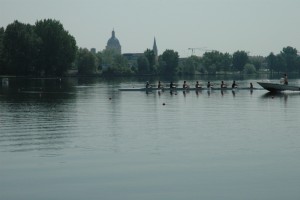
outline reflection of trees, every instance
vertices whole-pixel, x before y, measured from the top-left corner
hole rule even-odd
[[[17,79],[13,80],[10,80],[9,88],[0,88],[0,112],[6,114],[1,116],[0,123],[0,145],[6,145],[10,151],[42,150],[44,149],[51,150],[55,150],[63,148],[76,127],[73,127],[76,119],[74,115],[70,114],[74,108],[74,104],[76,97],[74,93],[73,94],[74,87],[72,87],[73,80],[45,79]]]

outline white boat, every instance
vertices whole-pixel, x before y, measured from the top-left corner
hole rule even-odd
[[[257,82],[260,86],[267,90],[271,92],[290,91],[300,91],[300,87],[296,86],[281,84],[277,83],[261,82]]]

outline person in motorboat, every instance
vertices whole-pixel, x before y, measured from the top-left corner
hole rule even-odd
[[[223,82],[225,81],[221,81],[221,88],[227,88],[227,85]]]
[[[200,81],[196,81],[195,89],[196,88],[197,89],[201,89],[202,87],[199,82]]]
[[[234,88],[238,88],[236,87],[238,86],[235,81],[233,81],[232,85],[232,89]]]
[[[253,89],[253,85],[251,81],[250,83],[250,87],[248,88]]]
[[[189,87],[189,85],[185,82],[187,81],[184,81],[183,86],[184,89],[188,89]]]

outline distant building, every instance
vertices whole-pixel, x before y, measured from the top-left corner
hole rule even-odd
[[[112,34],[111,38],[108,41],[107,43],[106,50],[111,50],[118,54],[121,54],[121,46],[119,41],[115,36],[115,32],[113,29]]]
[[[137,67],[137,61],[140,56],[143,56],[143,53],[126,53],[122,54],[128,61],[129,66],[132,67]]]
[[[105,49],[106,50],[111,50],[114,52],[118,54],[121,54],[121,46],[119,41],[116,37],[115,35],[115,31],[113,29],[111,38],[107,41],[107,45]],[[124,53],[123,56],[128,60],[129,66],[134,67],[138,66],[137,65],[137,61],[139,57],[145,55],[142,53]],[[154,37],[153,47],[152,49],[154,53],[156,64],[158,61],[158,50],[156,42],[156,38]],[[105,64],[103,64],[103,68],[107,68],[110,67]]]
[[[96,48],[91,48],[90,52],[94,54],[96,54]]]

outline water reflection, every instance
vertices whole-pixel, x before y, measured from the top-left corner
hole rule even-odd
[[[264,94],[260,97],[264,99],[267,98],[283,98],[287,99],[289,97],[296,96],[300,96],[300,92],[268,92]]]
[[[2,115],[0,119],[0,145],[4,151],[22,151],[43,150],[47,151],[52,150],[58,150],[63,148],[69,140],[73,133],[72,131],[76,120],[70,113],[74,108],[76,97],[74,87],[72,87],[73,83],[71,79],[65,80],[54,78],[56,79],[19,79],[10,79],[10,84],[8,88],[0,88],[0,111]]]
[[[260,97],[265,100],[270,99],[270,100],[283,99],[285,107],[286,106],[287,106],[288,99],[294,97],[300,96],[300,93],[298,92],[268,92],[266,93]]]

